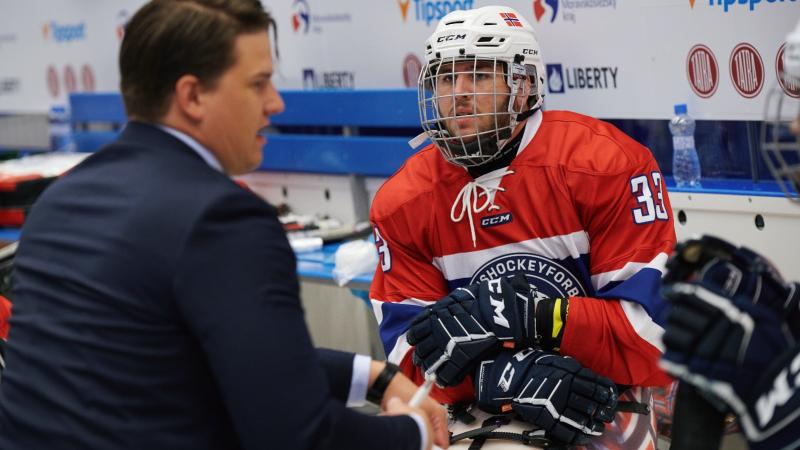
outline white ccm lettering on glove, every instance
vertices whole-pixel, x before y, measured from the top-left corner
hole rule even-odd
[[[502,288],[500,283],[501,279],[492,279],[494,280],[489,280],[487,284],[490,295],[490,303],[494,310],[493,320],[498,325],[506,328],[510,328],[510,325],[506,317],[502,314],[505,308],[502,296]]]
[[[755,408],[761,428],[765,427],[772,419],[776,409],[777,408],[787,403],[792,397],[796,388],[800,387],[800,354],[794,358],[788,369],[783,369],[774,381],[774,385],[772,390],[762,395],[756,402]],[[790,377],[789,370],[795,378],[793,384],[789,379]]]
[[[510,388],[513,378],[515,374],[515,370],[512,363],[508,362],[504,368],[497,386],[504,392],[508,392]],[[533,353],[533,349],[527,349],[519,352],[514,355],[513,358],[520,362],[521,362]]]

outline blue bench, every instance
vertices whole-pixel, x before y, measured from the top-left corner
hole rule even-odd
[[[276,133],[269,135],[261,170],[345,175],[350,174],[385,177],[396,171],[413,151],[406,142],[420,131],[416,89],[398,89],[394,90],[321,91],[306,91],[290,90],[281,92],[286,105],[285,113],[270,118]],[[70,94],[71,119],[78,151],[94,151],[115,138],[127,119],[121,97],[118,93]]]

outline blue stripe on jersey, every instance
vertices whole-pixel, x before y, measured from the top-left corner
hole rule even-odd
[[[596,297],[600,298],[628,300],[642,305],[649,315],[657,322],[662,313],[665,303],[660,294],[661,278],[661,271],[651,268],[643,268],[626,280],[610,282],[597,292]]]
[[[381,306],[383,317],[379,327],[379,331],[380,337],[383,343],[385,352],[387,356],[392,351],[396,344],[397,338],[408,329],[412,320],[424,309],[422,306],[384,302]]]

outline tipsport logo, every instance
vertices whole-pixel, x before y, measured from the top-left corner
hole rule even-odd
[[[84,40],[86,37],[86,26],[84,22],[72,24],[61,24],[51,20],[49,23],[45,23],[42,28],[42,32],[44,40],[52,40],[59,43],[64,43],[74,41]]]
[[[474,9],[474,0],[396,0],[404,22],[408,20],[410,6],[413,4],[414,18],[417,22],[424,22],[429,26],[435,23],[447,14],[453,11]]]
[[[550,10],[549,18],[549,22],[554,22],[557,16],[558,10],[559,0],[536,0],[533,2],[534,16],[537,22],[541,21],[543,16],[547,14],[548,9]],[[545,4],[547,5],[547,9],[545,8]]]
[[[698,5],[706,3],[710,7],[718,8],[722,7],[723,11],[726,13],[733,8],[746,5],[749,12],[754,11],[756,7],[760,7],[760,5],[771,5],[785,3],[800,3],[800,0],[689,0],[690,6],[692,10],[697,2]]]

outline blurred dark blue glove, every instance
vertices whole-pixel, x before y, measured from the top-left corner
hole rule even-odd
[[[668,316],[663,339],[666,350],[660,363],[667,372],[717,397],[736,412],[748,438],[760,435],[769,421],[765,417],[757,418],[755,401],[764,391],[771,388],[770,381],[758,383],[762,376],[781,354],[785,354],[791,346],[792,339],[786,332],[780,319],[771,308],[758,304],[751,304],[747,298],[741,297],[732,300],[725,297],[725,293],[717,286],[702,281],[691,283],[677,283],[666,286],[662,292],[674,305]]]
[[[665,285],[675,282],[694,282],[711,288],[722,296],[764,306],[772,310],[785,323],[796,339],[800,338],[800,284],[785,282],[778,271],[767,258],[745,247],[738,247],[721,239],[710,236],[704,236],[699,239],[692,239],[678,245],[674,255],[667,264],[668,273],[664,280]]]
[[[413,320],[407,334],[408,344],[415,346],[413,357],[414,364],[422,367],[426,373],[435,373],[440,386],[452,386],[461,382],[466,375],[473,372],[476,364],[485,358],[490,357],[502,347],[525,348],[534,345],[535,334],[529,331],[535,330],[535,303],[531,296],[531,289],[524,275],[516,275],[509,280],[501,279],[485,281],[463,288],[458,288],[426,309]]]
[[[580,444],[604,431],[604,424],[613,421],[616,410],[618,395],[616,387],[612,381],[596,374],[573,359],[536,350],[527,349],[519,352],[503,351],[492,361],[482,362],[474,380],[478,405],[487,412],[498,413],[513,410],[525,421],[544,429],[546,437],[570,445]]]

